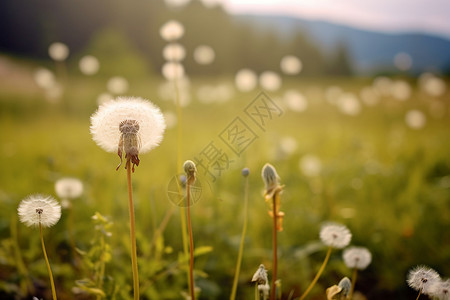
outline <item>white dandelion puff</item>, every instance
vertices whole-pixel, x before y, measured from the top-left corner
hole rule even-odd
[[[440,300],[450,300],[450,279],[445,279],[447,280],[438,280],[434,282],[430,285],[430,295]]]
[[[91,117],[91,125],[90,130],[94,141],[102,148],[106,151],[111,152],[117,151],[121,158],[123,149],[126,154],[126,158],[131,157],[133,164],[138,165],[139,161],[138,154],[147,152],[159,145],[162,139],[166,126],[163,115],[158,107],[149,101],[136,97],[118,97],[116,100],[108,102],[100,106],[96,112]]]
[[[61,206],[55,199],[50,196],[36,195],[31,195],[21,201],[18,208],[18,214],[21,222],[30,227],[42,225],[42,227],[50,227],[57,223],[61,216]]]
[[[50,58],[51,58],[56,61],[62,61],[66,60],[69,54],[69,50],[68,46],[63,43],[57,42],[50,44],[48,51]]]
[[[343,253],[343,256],[344,262],[348,268],[354,269],[355,268],[360,270],[364,270],[371,263],[372,257],[371,253],[367,248],[363,247],[350,247],[346,249],[345,249]]]
[[[282,58],[280,63],[280,67],[283,73],[289,75],[294,75],[299,74],[303,67],[302,63],[298,57],[291,55],[287,55]]]
[[[174,41],[180,39],[184,34],[184,26],[179,22],[175,20],[171,20],[162,25],[160,29],[160,34],[163,39],[167,41]]]
[[[163,48],[163,56],[165,60],[173,62],[178,62],[182,61],[185,57],[186,53],[185,49],[181,44],[177,43],[170,43]]]
[[[407,282],[410,287],[416,290],[428,295],[430,291],[430,287],[435,283],[440,280],[439,274],[434,270],[426,266],[418,266],[413,269],[409,271],[407,278]]]
[[[267,270],[266,270],[264,265],[262,263],[254,274],[252,278],[251,282],[255,282],[259,285],[265,285],[268,281]]]
[[[257,76],[255,72],[249,69],[241,69],[236,73],[235,80],[235,84],[238,90],[245,92],[253,90],[256,87],[257,83]]]
[[[73,199],[77,198],[81,196],[83,192],[83,184],[80,179],[67,177],[66,178],[62,178],[56,181],[55,186],[55,191],[58,196],[59,197],[65,199]]]
[[[320,231],[320,238],[324,244],[332,248],[341,249],[345,247],[350,243],[352,235],[350,231],[346,226],[338,224],[325,224]]]
[[[209,46],[205,45],[201,45],[197,47],[196,47],[193,54],[194,58],[194,59],[198,64],[202,65],[206,65],[210,64],[214,61],[215,57],[215,53],[213,49]]]
[[[83,57],[82,57],[79,62],[79,68],[81,72],[85,75],[92,75],[96,74],[99,70],[100,66],[100,64],[97,58],[91,55],[87,55]]]

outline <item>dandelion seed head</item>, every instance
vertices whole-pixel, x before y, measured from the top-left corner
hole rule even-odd
[[[320,238],[324,244],[332,248],[341,249],[345,247],[350,243],[352,235],[350,231],[347,227],[343,225],[330,223],[331,224],[326,224],[321,228],[320,233]]]
[[[31,195],[21,201],[18,208],[18,214],[21,222],[30,227],[35,226],[39,226],[39,222],[43,227],[50,227],[57,223],[61,216],[61,206],[55,199],[50,196],[36,195]]]
[[[66,60],[69,54],[69,50],[68,46],[63,43],[57,42],[50,44],[48,51],[50,58],[56,61],[62,61]]]
[[[243,168],[241,172],[244,177],[247,177],[250,173],[250,172],[249,168]]]
[[[129,84],[127,80],[123,77],[119,76],[114,76],[109,79],[107,83],[107,89],[110,93],[118,95],[123,94],[127,92],[129,88]]]
[[[281,87],[282,81],[280,76],[276,73],[272,71],[266,71],[261,74],[259,78],[259,82],[262,88],[268,91],[276,91]]]
[[[73,199],[77,198],[81,196],[83,192],[83,184],[80,179],[67,177],[66,178],[62,178],[56,181],[55,186],[55,191],[58,196],[59,197],[65,199]]]
[[[198,64],[202,65],[206,65],[210,64],[214,61],[215,57],[215,53],[212,47],[205,45],[201,45],[197,47],[196,47],[193,54],[194,58],[194,59]]]
[[[280,67],[283,73],[289,75],[294,75],[299,74],[303,67],[302,63],[298,57],[291,55],[287,55],[282,58],[280,63]]]
[[[87,56],[82,57],[79,62],[79,68],[81,72],[85,75],[92,75],[96,74],[99,70],[100,66],[100,64],[97,58],[91,55],[87,55]]]
[[[163,48],[163,56],[165,60],[172,62],[179,62],[183,60],[185,58],[186,52],[185,48],[180,44],[178,43],[170,43]]]
[[[45,89],[49,89],[53,87],[56,83],[56,81],[54,73],[49,70],[45,68],[37,68],[33,75],[34,80],[39,87]]]
[[[371,263],[372,257],[371,253],[367,248],[363,247],[350,247],[346,249],[345,249],[343,253],[343,256],[344,262],[348,268],[354,269],[355,268],[360,270],[364,270]]]
[[[162,69],[162,73],[165,78],[170,81],[183,78],[185,73],[183,65],[177,62],[168,62],[163,65]]]
[[[405,121],[408,127],[412,128],[413,129],[420,129],[424,127],[426,123],[426,117],[424,113],[422,111],[418,110],[411,110],[406,113],[405,117]]]
[[[426,266],[417,266],[409,271],[407,277],[407,282],[410,287],[418,291],[421,290],[423,294],[429,294],[431,286],[440,280],[439,274],[434,270]]]
[[[162,25],[160,29],[160,34],[163,39],[170,42],[170,41],[174,41],[180,39],[184,34],[184,26],[179,22],[175,20],[171,20]]]
[[[252,278],[251,282],[255,282],[259,285],[264,285],[268,283],[268,281],[267,270],[266,270],[264,265],[262,263],[254,274]]]
[[[262,171],[262,178],[265,185],[266,192],[267,191],[271,190],[274,188],[279,185],[280,178],[277,173],[276,169],[271,165],[271,164],[267,163],[263,166]]]
[[[159,108],[149,101],[138,97],[118,97],[116,100],[110,101],[100,106],[96,112],[91,117],[91,125],[90,129],[93,139],[100,147],[109,152],[117,152],[121,134],[126,131],[135,132],[139,136],[141,145],[139,151],[141,153],[147,152],[159,145],[162,139],[166,125],[162,114]]]
[[[187,175],[188,178],[194,176],[195,178],[195,174],[197,171],[196,166],[194,162],[190,160],[188,160],[184,162],[183,167],[184,170]]]
[[[238,90],[245,92],[253,90],[256,87],[257,83],[257,76],[255,72],[249,69],[241,69],[236,73],[235,80],[235,84]]]
[[[450,300],[450,279],[445,279],[447,280],[437,280],[433,282],[430,286],[429,291],[430,296],[432,296],[440,300]]]

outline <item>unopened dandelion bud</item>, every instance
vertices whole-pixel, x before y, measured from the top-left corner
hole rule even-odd
[[[342,293],[344,297],[347,297],[351,289],[351,286],[352,284],[349,278],[347,277],[343,277],[345,278],[342,278],[338,285],[341,289],[342,287]]]
[[[341,287],[337,285],[334,285],[326,289],[327,300],[335,300],[340,299],[340,296],[342,292],[342,287]]]
[[[262,171],[262,178],[265,184],[265,188],[267,192],[275,188],[279,185],[279,179],[280,179],[277,173],[275,168],[270,164],[266,163],[263,168]]]
[[[195,182],[195,175],[197,171],[194,161],[188,160],[183,164],[183,168],[186,174],[188,183],[193,184],[191,183]]]
[[[262,263],[254,274],[251,281],[254,282],[255,282],[259,285],[264,285],[268,283],[267,270],[266,270],[264,265]]]
[[[250,173],[249,168],[246,168],[242,169],[242,175],[245,177],[247,177],[249,174]]]

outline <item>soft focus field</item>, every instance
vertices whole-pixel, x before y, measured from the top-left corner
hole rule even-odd
[[[450,91],[439,97],[430,96],[421,89],[416,78],[398,78],[410,83],[411,94],[405,102],[395,99],[386,91],[372,107],[360,102],[362,111],[355,115],[343,114],[330,98],[330,87],[335,85],[358,96],[363,87],[372,86],[374,78],[352,79],[283,79],[282,90],[266,93],[283,108],[284,113],[269,122],[265,131],[257,130],[258,137],[240,157],[227,150],[232,163],[213,184],[199,167],[199,180],[203,186],[202,198],[192,208],[195,248],[201,249],[195,261],[196,283],[201,289],[201,299],[228,299],[231,289],[243,219],[243,180],[241,168],[250,168],[250,199],[249,222],[237,299],[252,299],[254,292],[251,277],[262,262],[271,273],[271,221],[262,195],[264,186],[260,175],[262,166],[268,161],[275,166],[285,187],[281,209],[285,212],[284,231],[279,234],[279,270],[284,300],[293,290],[293,299],[299,297],[309,284],[326,254],[318,236],[321,225],[329,220],[347,225],[353,234],[351,245],[368,247],[373,257],[371,265],[359,274],[356,289],[369,299],[413,299],[416,294],[405,283],[407,271],[418,263],[428,265],[445,277],[450,276]],[[38,230],[26,227],[18,221],[16,210],[20,201],[29,194],[40,193],[54,195],[54,181],[66,176],[79,178],[84,184],[83,197],[73,201],[73,235],[77,248],[88,252],[95,234],[92,216],[98,212],[113,222],[108,240],[112,254],[106,266],[106,290],[117,289],[116,299],[130,299],[131,275],[126,179],[125,169],[115,170],[119,160],[116,154],[106,153],[93,142],[89,132],[90,116],[97,108],[96,97],[106,89],[106,78],[69,75],[62,99],[53,104],[31,79],[31,68],[26,64],[0,81],[0,202],[0,299],[19,299],[20,285],[29,277],[36,287],[35,296],[49,300],[50,292],[47,273],[40,246]],[[133,175],[139,267],[142,299],[180,299],[187,288],[186,264],[183,260],[179,210],[167,198],[167,185],[179,168],[176,164],[176,126],[167,129],[161,145],[149,153],[141,155],[141,163]],[[211,141],[224,148],[218,136],[259,93],[260,88],[243,94],[233,87],[233,78],[193,78],[190,85],[191,103],[182,109],[182,161],[195,158]],[[68,211],[64,210],[59,224],[43,232],[60,299],[96,299],[92,296],[77,294],[76,281],[90,276],[87,266],[71,251]],[[150,99],[165,112],[175,113],[175,104],[158,93],[163,80],[158,77],[129,79],[130,89],[126,94]],[[335,250],[328,266],[309,299],[325,299],[325,289],[352,273],[342,262],[342,250]],[[232,93],[230,99],[207,104],[198,102],[197,91],[204,85],[216,86],[227,85]],[[299,90],[306,98],[309,106],[302,112],[291,111],[282,98],[287,89]],[[405,121],[406,112],[415,109],[424,113],[427,121],[423,127],[414,130]],[[154,240],[155,233],[166,216],[170,217],[162,235]]]

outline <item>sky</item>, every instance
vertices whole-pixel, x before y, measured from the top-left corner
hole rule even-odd
[[[323,20],[348,25],[365,29],[388,32],[418,32],[433,33],[450,39],[450,0],[222,0],[224,7],[231,13],[273,14],[295,16],[311,19]]]

